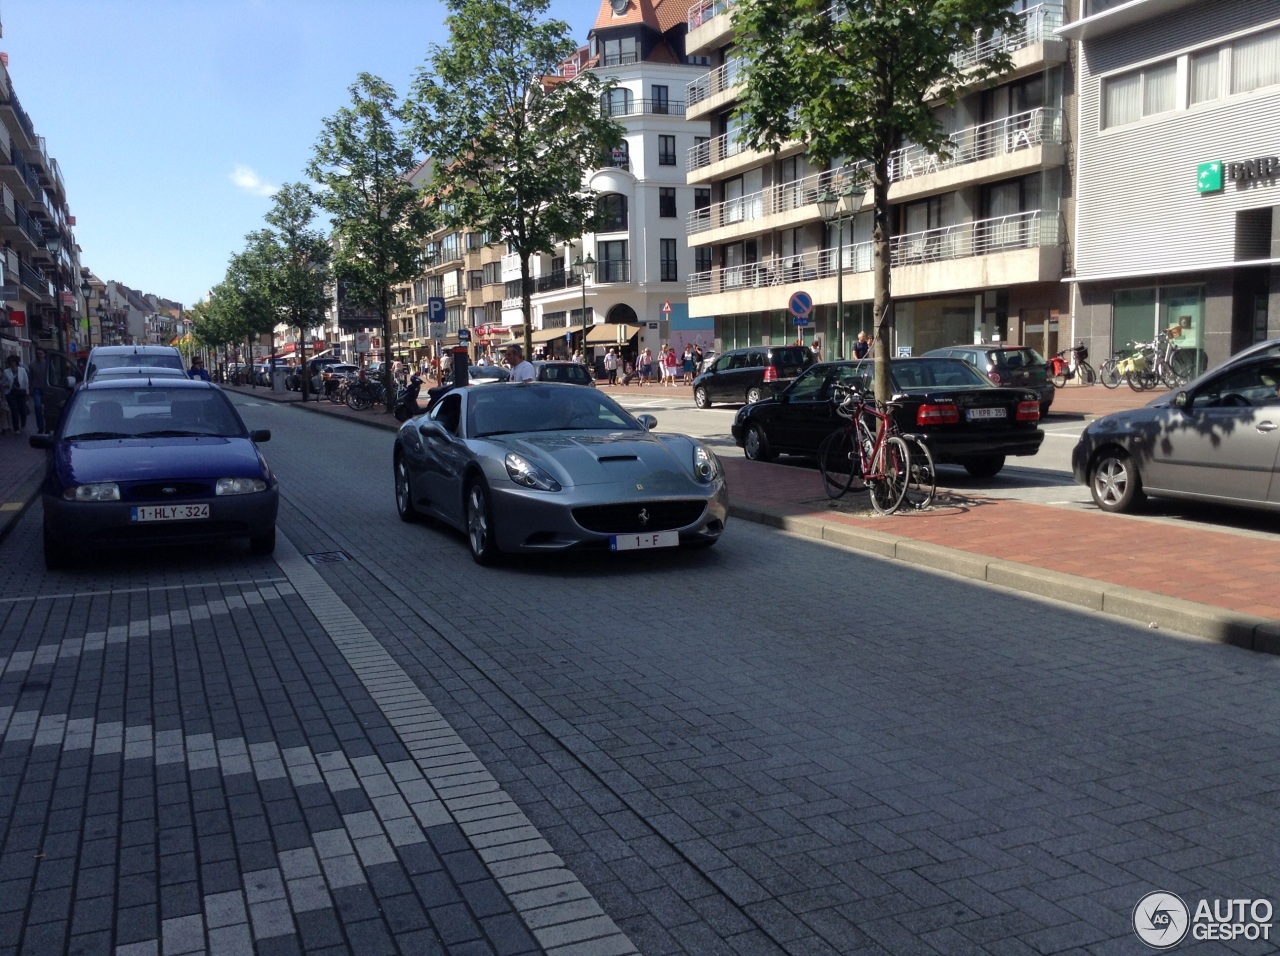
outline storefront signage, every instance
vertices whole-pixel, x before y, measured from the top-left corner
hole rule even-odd
[[[1271,181],[1280,176],[1280,156],[1271,156],[1240,161],[1226,162],[1210,162],[1199,164],[1197,172],[1197,188],[1200,193],[1220,192],[1228,181],[1242,187]]]

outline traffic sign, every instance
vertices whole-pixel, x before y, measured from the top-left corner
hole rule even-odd
[[[665,301],[661,308],[661,312],[668,315],[673,311],[670,301]]]
[[[430,323],[430,337],[436,341],[443,341],[446,333],[446,323],[441,322]]]
[[[796,316],[793,321],[796,327],[807,327],[809,324],[809,319],[805,317]]]
[[[788,305],[788,309],[790,313],[798,318],[803,318],[809,315],[813,308],[813,301],[812,297],[809,293],[801,291],[797,291],[790,298]]]
[[[442,297],[437,297],[433,296],[428,298],[428,321],[431,323],[442,323],[446,321],[446,314],[445,299]]]
[[[471,339],[471,332],[469,328],[460,328],[458,332],[459,344],[469,344]]]

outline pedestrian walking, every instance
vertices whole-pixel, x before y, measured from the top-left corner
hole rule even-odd
[[[642,388],[650,377],[652,370],[653,360],[651,349],[645,348],[638,357],[636,365],[636,370],[639,381],[638,383]]]
[[[667,346],[663,355],[662,368],[663,386],[676,387],[676,371],[679,366],[679,359],[674,348],[670,346]]]
[[[203,358],[197,355],[192,357],[192,363],[188,371],[189,377],[195,379],[206,381],[210,381],[210,375],[205,367]]]
[[[684,384],[691,384],[694,377],[694,354],[691,346],[687,345],[681,358],[682,380]]]
[[[506,350],[506,358],[511,368],[510,382],[534,381],[536,377],[536,371],[531,363],[524,359],[522,347],[513,343]]]
[[[619,364],[619,360],[616,348],[610,347],[603,360],[603,365],[607,375],[607,384],[611,386],[617,386],[617,377]]]
[[[6,365],[0,378],[12,421],[12,427],[15,433],[20,434],[25,431],[27,419],[27,404],[30,392],[30,380],[28,371],[21,363],[19,356],[15,353],[11,353],[6,360]]]
[[[866,331],[860,331],[858,335],[853,349],[855,358],[859,359],[863,359],[867,356],[870,346]]]
[[[48,383],[48,367],[45,350],[37,348],[34,353],[35,357],[28,370],[28,376],[30,381],[32,401],[37,433],[42,434],[47,433],[45,413],[43,404],[44,388]]]

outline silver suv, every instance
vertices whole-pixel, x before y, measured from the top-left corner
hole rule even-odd
[[[111,345],[94,347],[90,352],[86,367],[86,381],[91,381],[99,370],[109,368],[132,367],[158,367],[175,369],[185,375],[186,367],[181,353],[176,347],[157,345]]]

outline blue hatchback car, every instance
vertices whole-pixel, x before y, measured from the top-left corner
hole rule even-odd
[[[250,432],[221,387],[198,380],[141,377],[87,382],[73,393],[55,434],[30,437],[31,445],[49,452],[42,489],[45,564],[51,571],[66,567],[87,550],[121,546],[205,543],[212,540],[247,539],[254,555],[274,552],[279,484],[256,445],[271,438],[268,430]]]

